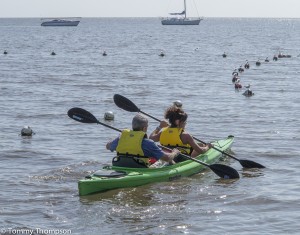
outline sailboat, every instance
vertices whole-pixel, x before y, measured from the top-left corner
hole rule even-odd
[[[187,18],[186,4],[186,0],[184,0],[184,9],[182,12],[178,13],[170,13],[168,14],[172,15],[173,17],[169,17],[163,18],[161,20],[162,25],[199,25],[200,21],[203,20],[203,19],[199,17],[197,18]],[[174,16],[178,16],[176,17],[174,17]]]

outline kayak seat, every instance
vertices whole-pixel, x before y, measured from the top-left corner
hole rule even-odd
[[[120,155],[121,156],[117,156],[112,159],[112,165],[115,166],[121,167],[136,168],[148,168],[142,160],[141,160],[137,157],[132,156]]]
[[[182,161],[190,160],[188,158],[181,154],[180,154],[174,158],[175,163],[184,162]]]

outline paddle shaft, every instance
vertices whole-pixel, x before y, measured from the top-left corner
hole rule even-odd
[[[119,132],[121,132],[123,131],[119,129],[106,124],[99,121],[97,121],[97,124],[103,125],[104,126],[110,128]]]
[[[139,112],[155,120],[159,122],[161,122],[161,120],[159,120],[159,119],[155,117],[140,110],[139,111]]]
[[[209,167],[210,167],[210,165],[196,159],[191,157],[192,156],[189,156],[181,153],[179,154],[191,160],[206,166]],[[158,146],[160,147],[167,150],[172,151],[172,149],[165,146],[159,145]]]
[[[223,154],[228,156],[234,159],[239,161],[239,159],[221,150],[213,146],[212,147],[212,148],[222,153]],[[195,139],[197,141],[198,141],[203,144],[207,144],[207,143],[195,137],[192,138]]]
[[[217,148],[213,146],[212,148],[213,148],[218,151],[225,155],[226,155],[234,159],[239,161],[240,160],[235,157]],[[161,120],[158,120],[160,119],[154,117],[151,115],[144,112],[140,110],[139,111],[139,112],[159,122],[161,122]],[[207,143],[195,137],[192,138],[202,143],[203,144],[207,144]]]

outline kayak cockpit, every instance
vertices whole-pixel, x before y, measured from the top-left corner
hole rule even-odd
[[[105,167],[103,167],[103,168],[95,172],[91,175],[86,176],[85,178],[87,179],[91,179],[93,177],[97,177],[102,178],[100,177],[115,178],[122,177],[126,175],[127,175],[127,173],[123,171],[119,171],[111,170],[109,166]]]

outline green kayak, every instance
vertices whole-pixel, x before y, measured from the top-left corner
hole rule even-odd
[[[191,160],[187,160],[173,165],[155,168],[132,168],[112,166],[105,166],[100,170],[86,177],[78,182],[79,195],[82,196],[105,191],[119,188],[134,187],[156,182],[171,181],[183,177],[187,177],[199,173],[208,167]],[[214,147],[222,151],[218,151],[213,148],[202,154],[195,158],[207,164],[212,164],[217,162],[223,154],[222,153],[230,148],[234,140],[234,136],[229,136],[225,139],[213,142]]]

